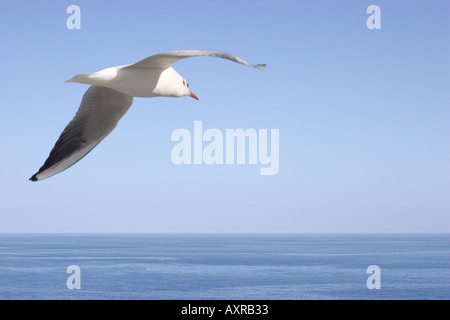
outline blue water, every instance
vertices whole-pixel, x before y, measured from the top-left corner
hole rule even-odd
[[[283,300],[300,299],[450,299],[450,234],[301,234],[297,235],[237,234],[191,234],[126,235],[122,234],[0,234],[0,299],[240,299],[279,299]],[[81,289],[68,289],[65,282],[70,275],[66,271],[69,265],[79,265]],[[370,265],[377,265],[380,269],[379,279],[380,289],[368,289],[366,283],[370,274],[365,272]]]

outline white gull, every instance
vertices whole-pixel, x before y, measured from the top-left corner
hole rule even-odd
[[[153,55],[134,64],[111,67],[99,71],[95,73],[79,74],[65,82],[73,82],[91,85],[83,96],[80,106],[75,116],[64,129],[44,164],[29,180],[34,181],[42,180],[52,176],[68,168],[84,157],[114,129],[121,118],[127,112],[131,105],[134,97],[175,97],[190,96],[199,100],[190,90],[187,81],[172,68],[173,64],[181,59],[199,56],[208,56],[227,59],[245,65],[264,70],[267,65],[263,64],[254,65],[236,56],[222,52],[206,50],[179,50]]]

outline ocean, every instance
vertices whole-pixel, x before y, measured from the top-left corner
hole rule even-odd
[[[0,300],[22,300],[26,299],[51,300],[91,299],[100,300],[112,299],[177,300],[295,300],[349,299],[444,300],[450,299],[450,234],[0,234]]]

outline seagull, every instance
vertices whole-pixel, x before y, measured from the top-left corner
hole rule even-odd
[[[226,59],[261,70],[265,70],[266,64],[254,65],[236,56],[224,52],[208,50],[178,50],[154,55],[144,59],[134,64],[117,66],[104,69],[94,73],[87,73],[79,74],[66,81],[91,85],[84,94],[79,109],[74,117],[65,128],[58,139],[42,167],[29,180],[38,181],[48,178],[65,170],[80,160],[96,146],[115,128],[119,121],[131,106],[134,97],[176,97],[189,96],[197,100],[197,96],[190,91],[188,83],[171,65],[182,59],[200,56],[207,56]]]

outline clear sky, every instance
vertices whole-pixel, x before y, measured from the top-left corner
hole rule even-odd
[[[450,42],[450,1],[384,1],[378,0],[330,1],[131,1],[31,1],[3,0],[0,4],[1,77],[0,164],[2,171],[0,186],[0,232],[433,232],[450,232]],[[253,63],[267,63],[267,70],[261,71],[220,59],[201,57],[180,61],[173,66],[187,80],[200,101],[189,98],[135,98],[133,105],[114,131],[87,156],[68,170],[41,182],[27,181],[44,162],[61,132],[74,115],[88,86],[63,82],[78,73],[94,72],[107,67],[133,63],[153,54],[180,49],[210,49],[235,54]],[[225,134],[226,129],[279,129],[279,172],[275,175],[260,175],[260,165],[176,165],[171,161],[172,132],[181,127],[193,132],[194,121],[202,121],[203,129],[214,128]],[[77,4],[81,10],[81,29],[69,30],[66,25],[68,5]],[[381,29],[368,30],[366,23],[370,4],[381,8]]]

